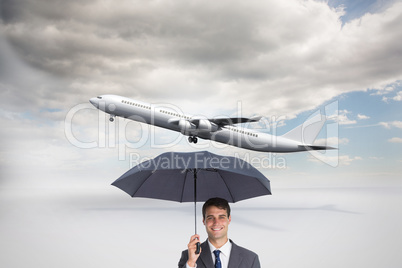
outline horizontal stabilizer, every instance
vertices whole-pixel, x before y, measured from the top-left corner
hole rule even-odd
[[[338,148],[327,146],[323,146],[307,145],[299,145],[299,148],[303,148],[307,151],[314,150],[333,150]]]

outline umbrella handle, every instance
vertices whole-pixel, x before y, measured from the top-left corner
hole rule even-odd
[[[194,203],[195,221],[195,233],[197,233],[197,219],[196,221],[197,215],[196,210],[197,192],[197,171],[198,170],[194,169]],[[196,249],[195,254],[199,254],[200,252],[200,242],[197,242],[196,245]]]

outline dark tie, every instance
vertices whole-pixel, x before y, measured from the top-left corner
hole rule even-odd
[[[215,261],[215,268],[222,268],[221,263],[220,256],[219,258],[220,250],[216,250],[212,252],[214,253],[216,258]]]

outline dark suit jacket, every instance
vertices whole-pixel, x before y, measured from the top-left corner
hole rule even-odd
[[[232,247],[228,264],[228,268],[260,268],[260,265],[258,255],[251,251],[241,247],[237,245],[230,240]],[[197,268],[213,268],[214,264],[208,242],[206,241],[201,244],[202,251],[197,261]],[[179,268],[185,268],[188,260],[188,249],[182,252],[181,258],[178,265]]]

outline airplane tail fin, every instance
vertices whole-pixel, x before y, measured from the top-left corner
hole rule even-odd
[[[282,137],[296,141],[300,142],[300,145],[304,146],[311,147],[314,141],[318,135],[326,121],[326,116],[324,115],[319,114],[306,121],[302,124],[291,130],[282,136]]]

